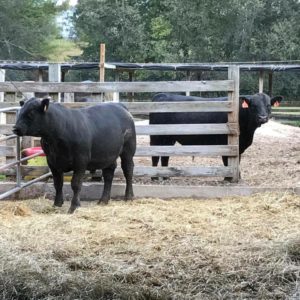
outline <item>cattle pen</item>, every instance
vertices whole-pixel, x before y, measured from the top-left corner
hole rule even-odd
[[[300,241],[299,237],[300,219],[299,174],[300,168],[300,128],[280,124],[271,120],[257,130],[256,140],[239,165],[238,156],[238,138],[237,122],[210,125],[184,126],[148,125],[147,116],[149,112],[223,111],[233,115],[238,97],[236,75],[234,66],[228,73],[228,80],[221,81],[171,82],[102,82],[98,83],[14,82],[0,83],[0,97],[5,93],[6,101],[0,103],[1,110],[5,115],[6,123],[1,125],[1,155],[7,159],[0,173],[4,177],[0,187],[1,198],[8,196],[12,201],[0,201],[0,254],[1,260],[0,293],[3,299],[189,299],[299,299],[300,294],[299,275]],[[155,92],[174,91],[195,91],[220,90],[229,92],[229,101],[215,102],[158,103],[152,102],[123,102],[135,117],[138,136],[138,148],[135,160],[134,189],[135,201],[111,201],[108,205],[95,205],[95,201],[82,201],[82,207],[72,215],[67,214],[67,202],[62,208],[52,207],[54,190],[47,165],[33,165],[29,163],[38,153],[22,157],[20,149],[38,145],[39,140],[28,138],[16,138],[11,131],[19,108],[16,101],[11,100],[9,93],[19,100],[24,95],[28,98],[43,92],[54,94],[55,102],[59,99],[54,93],[60,93],[69,100],[76,91],[116,92],[151,91]],[[227,132],[230,144],[225,147],[190,146],[154,147],[149,146],[149,134],[171,134],[178,131],[182,133]],[[103,183],[90,181],[91,175],[86,173],[87,179],[80,194],[82,200],[99,200]],[[171,168],[151,168],[150,156],[155,155],[171,155]],[[121,199],[125,188],[123,177],[118,168],[111,195],[117,200]],[[223,176],[237,176],[235,166],[241,167],[242,176],[248,183],[224,183]],[[232,164],[227,168],[221,166],[220,156],[225,153],[232,156]],[[61,102],[68,107],[83,107],[97,104],[84,102]],[[67,201],[72,191],[68,182],[63,188]],[[170,180],[151,181],[151,176],[169,176]],[[37,177],[42,174],[44,181]],[[65,174],[67,182],[70,174]]]
[[[151,167],[136,163],[134,174],[136,178],[160,176],[165,177],[177,177],[186,178],[202,176],[207,177],[231,177],[234,183],[238,181],[239,167],[238,142],[239,128],[238,124],[239,70],[241,66],[229,65],[228,70],[228,80],[204,81],[176,81],[154,82],[87,82],[83,83],[53,82],[0,82],[0,93],[21,93],[25,95],[32,95],[36,93],[54,93],[68,95],[75,93],[118,93],[123,92],[132,93],[183,92],[187,93],[194,92],[228,92],[228,101],[212,102],[207,101],[183,103],[122,102],[134,116],[142,114],[147,115],[151,112],[227,112],[229,121],[225,124],[213,124],[159,125],[136,125],[138,136],[147,136],[155,134],[163,135],[182,134],[228,134],[228,145],[210,146],[158,146],[138,145],[136,157],[150,157],[156,155],[161,156],[165,155],[180,157],[190,156],[197,157],[212,157],[225,155],[229,157],[229,166],[194,166]],[[53,194],[53,188],[51,184],[37,183],[38,179],[33,180],[34,185],[24,191],[20,188],[30,186],[29,182],[21,183],[21,178],[28,176],[37,177],[43,174],[44,178],[50,176],[47,166],[28,166],[21,164],[26,160],[33,157],[20,159],[20,142],[15,145],[1,145],[1,155],[8,158],[8,169],[1,172],[5,176],[16,176],[18,168],[19,170],[17,186],[12,182],[1,183],[1,192],[5,192],[12,187],[18,194],[20,198],[43,194]],[[219,197],[231,195],[247,195],[257,192],[273,190],[267,188],[231,185],[221,186],[192,186],[152,185],[135,184],[135,197],[144,197],[159,196],[164,198],[181,197]],[[90,182],[85,184],[82,195],[82,199],[97,199],[99,195],[99,184]],[[11,109],[18,110],[13,102],[2,102],[1,104],[12,123],[14,119]],[[124,185],[115,184],[112,191],[112,196],[117,197],[123,193]],[[95,103],[66,102],[62,104],[71,108],[87,106]],[[7,136],[11,134],[12,124],[1,124],[1,133]],[[17,168],[11,168],[13,164],[11,161],[13,157],[19,158],[15,164]],[[55,64],[48,76],[59,71]],[[295,186],[292,190],[299,194],[299,188]],[[70,186],[66,184],[67,194],[70,190]],[[117,169],[116,175],[120,175],[121,170]],[[260,89],[264,86],[260,80]]]

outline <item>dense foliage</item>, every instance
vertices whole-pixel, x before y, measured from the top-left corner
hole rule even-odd
[[[298,60],[300,56],[300,2],[296,0],[248,0],[244,1],[234,0],[223,1],[215,0],[191,0],[187,2],[179,0],[80,0],[76,8],[74,20],[78,38],[87,42],[84,54],[85,58],[96,59],[100,41],[106,43],[108,48],[108,60],[165,62],[226,61],[288,60]]]
[[[79,0],[71,20],[73,36],[84,51],[79,60],[95,61],[99,60],[99,43],[106,43],[106,60],[111,62],[115,61],[130,62],[224,62],[229,61],[246,62],[269,61],[300,61],[300,0],[229,0],[225,1],[213,0],[109,0]],[[57,6],[58,0],[12,0],[8,1],[0,0],[0,59],[29,60],[54,59],[58,49],[53,49],[53,45],[60,45],[55,41],[60,36],[56,20],[57,14],[66,8],[67,1],[62,1],[66,6]],[[286,72],[274,75],[274,92],[287,95],[294,99],[300,94],[299,73]],[[145,79],[178,79],[186,75],[178,73],[140,72],[136,75]],[[254,86],[257,87],[257,78],[245,73],[240,83],[243,89],[250,92]],[[201,77],[208,80],[212,75],[206,72]],[[191,75],[196,78],[201,75],[194,73]]]
[[[251,62],[260,61],[277,61],[298,60],[300,56],[300,2],[296,0],[248,0],[244,1],[234,0],[223,1],[215,0],[191,0],[187,1],[174,0],[81,0],[76,7],[73,19],[77,38],[85,44],[82,58],[88,60],[98,60],[100,43],[106,43],[107,51],[107,61],[142,62],[204,62],[247,61]],[[299,75],[285,72],[283,76],[279,74],[274,76],[276,92],[288,94],[294,98],[300,93]],[[241,83],[244,90],[250,92],[253,86],[257,86],[257,80],[248,75],[243,76]],[[294,84],[292,88],[287,87],[290,81]],[[147,76],[154,76],[148,72]]]
[[[45,59],[52,49],[49,45],[50,41],[54,39],[59,33],[56,21],[56,16],[62,7],[56,6],[56,1],[50,0],[12,0],[8,1],[0,0],[0,59],[3,60],[7,59],[20,60],[30,60]]]

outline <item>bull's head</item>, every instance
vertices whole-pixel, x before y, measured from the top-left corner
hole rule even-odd
[[[35,136],[40,137],[43,131],[44,125],[44,120],[47,109],[48,110],[50,98],[48,97],[41,100],[37,98],[32,98],[26,101],[20,101],[20,106],[21,106],[15,126],[13,127],[13,131],[16,135],[21,136]]]
[[[271,107],[274,106],[279,106],[280,102],[284,99],[282,98],[284,97],[278,96],[271,98],[267,95],[263,93],[259,93],[254,95],[248,96],[240,96],[242,109],[246,109],[249,110],[250,116],[252,123],[255,123],[256,126],[260,126],[268,121],[270,117],[271,113]]]

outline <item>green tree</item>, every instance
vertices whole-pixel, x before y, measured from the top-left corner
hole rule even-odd
[[[77,35],[81,42],[85,43],[83,55],[84,59],[95,61],[99,59],[99,43],[105,43],[107,48],[107,52],[106,56],[108,61],[124,61],[128,62],[145,61],[145,52],[144,43],[145,39],[144,24],[138,9],[137,1],[121,0],[82,0],[77,5],[74,16],[75,28]]]
[[[56,1],[50,0],[12,0],[8,1],[0,0],[0,59],[26,60],[45,59],[51,50],[48,46],[49,44],[59,33],[55,18],[58,12],[63,8],[56,5]]]

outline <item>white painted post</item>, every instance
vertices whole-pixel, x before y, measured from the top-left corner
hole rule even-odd
[[[228,101],[232,101],[233,103],[233,111],[229,113],[228,114],[228,123],[234,123],[239,124],[239,66],[235,65],[228,67],[228,79],[234,81],[234,88],[233,92],[229,92],[228,95]],[[228,157],[228,166],[231,166],[233,169],[233,173],[232,182],[238,182],[239,180],[239,172],[240,174],[239,165],[239,155],[235,156],[237,157]],[[237,145],[239,149],[239,132],[235,133],[237,134],[228,135],[228,145]]]
[[[119,102],[119,92],[113,92],[113,102]],[[115,81],[118,82],[119,82],[119,71],[116,70],[115,73]]]
[[[57,63],[49,63],[48,72],[48,81],[51,82],[61,82],[61,65]],[[58,102],[61,102],[61,95],[62,94],[58,93]]]
[[[263,93],[264,79],[264,73],[265,72],[261,71],[259,73],[259,93]]]
[[[0,69],[0,82],[5,82],[5,75],[6,71],[4,69]],[[0,124],[6,124],[6,115],[5,113],[1,113],[0,116]],[[4,102],[4,92],[0,92],[0,102]]]
[[[186,80],[189,81],[191,80],[191,72],[189,71],[187,71],[186,76]],[[185,92],[186,96],[190,96],[190,92],[188,91]]]

